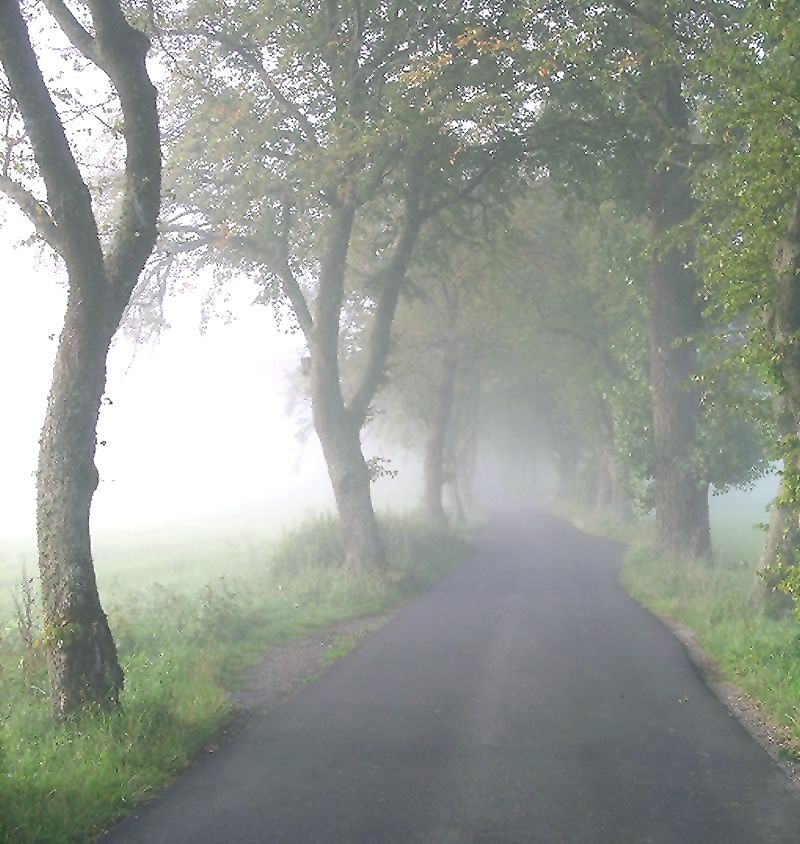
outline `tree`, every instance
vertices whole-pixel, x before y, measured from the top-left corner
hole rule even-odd
[[[510,327],[505,336],[518,338],[503,356],[516,362],[514,401],[520,409],[526,401],[537,408],[560,474],[560,497],[574,500],[580,498],[621,520],[628,516],[632,497],[640,497],[644,481],[652,472],[652,442],[647,369],[647,302],[640,283],[646,266],[640,256],[643,235],[639,225],[608,202],[598,207],[582,202],[565,202],[549,180],[542,180],[518,206],[502,259],[496,263],[496,271],[510,279],[505,307]]]
[[[117,703],[124,682],[115,645],[98,597],[91,551],[89,511],[99,477],[95,466],[96,424],[105,387],[107,350],[154,243],[160,196],[160,143],[155,92],[144,63],[150,40],[128,23],[119,3],[112,0],[86,0],[75,15],[61,0],[47,0],[45,6],[83,60],[104,72],[119,100],[122,133],[126,150],[124,184],[108,239],[101,235],[90,191],[32,45],[29,24],[18,0],[1,0],[0,5],[0,63],[8,96],[7,127],[24,126],[9,144],[0,187],[30,219],[40,237],[62,258],[68,275],[68,301],[63,329],[60,336],[40,445],[37,479],[37,530],[44,613],[44,641],[47,652],[53,713],[60,720],[88,705],[108,706]]]
[[[529,92],[519,81],[525,65],[517,61],[507,21],[512,4],[434,2],[254,3],[232,14],[229,3],[197,0],[163,29],[172,31],[170,190],[174,199],[163,268],[183,255],[215,265],[221,273],[247,271],[263,283],[263,301],[287,301],[309,347],[312,411],[336,500],[347,566],[354,569],[381,568],[385,558],[373,511],[368,468],[361,450],[361,432],[383,377],[394,315],[421,230],[444,209],[473,199],[517,164],[521,126],[533,116],[522,105]],[[343,385],[340,357],[347,342],[347,313],[356,309],[369,323],[359,353],[363,361],[356,383]]]
[[[721,325],[736,325],[745,340],[736,350],[735,362],[758,375],[771,390],[776,441],[772,456],[783,461],[780,493],[774,505],[761,562],[762,569],[771,569],[766,580],[774,588],[796,566],[800,544],[800,329],[800,299],[797,292],[800,267],[800,85],[796,72],[796,47],[800,31],[795,3],[780,1],[747,5],[723,25],[706,55],[698,85],[702,123],[714,152],[697,187],[705,221],[701,251],[708,297],[714,314]]]
[[[496,244],[489,232],[471,215],[448,216],[429,228],[408,274],[413,294],[400,307],[394,331],[395,340],[388,364],[388,384],[381,396],[381,405],[388,405],[389,427],[403,426],[414,440],[423,439],[423,506],[429,517],[440,522],[446,519],[443,496],[446,485],[451,489],[456,518],[465,518],[464,501],[470,497],[468,480],[475,441],[476,406],[480,403],[480,384],[486,360],[486,346],[497,338],[499,312],[489,268]]]
[[[709,556],[708,481],[695,458],[699,439],[700,399],[692,379],[698,368],[698,341],[704,330],[693,244],[684,233],[696,210],[692,194],[694,112],[685,88],[694,36],[716,12],[703,7],[689,10],[681,3],[667,4],[614,2],[603,7],[579,2],[551,4],[539,14],[547,30],[539,37],[552,45],[553,57],[539,69],[551,84],[547,111],[539,127],[551,141],[546,160],[556,179],[569,185],[571,191],[610,199],[629,213],[637,213],[649,229],[651,262],[648,298],[650,305],[650,369],[654,449],[654,488],[657,542],[662,550],[674,555]]]

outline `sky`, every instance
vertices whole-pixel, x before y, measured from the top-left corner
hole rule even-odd
[[[109,357],[108,398],[99,420],[97,464],[102,479],[93,504],[93,526],[101,529],[165,523],[171,520],[237,511],[301,498],[309,506],[325,506],[331,501],[317,439],[297,436],[303,421],[285,416],[303,345],[301,337],[280,332],[268,307],[250,305],[256,292],[248,282],[236,283],[231,307],[239,317],[227,325],[222,319],[212,320],[203,336],[200,331],[200,293],[185,294],[168,301],[166,315],[171,326],[157,342],[139,346],[123,335],[117,336]],[[33,529],[37,445],[66,298],[62,274],[50,258],[41,258],[37,248],[16,245],[27,232],[25,224],[9,212],[0,231],[0,256],[4,269],[3,307],[0,311],[0,392],[4,398],[0,429],[0,537],[29,535]]]

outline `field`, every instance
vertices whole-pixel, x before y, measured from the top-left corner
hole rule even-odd
[[[176,775],[232,714],[230,691],[238,684],[242,669],[258,660],[269,648],[339,621],[385,611],[426,586],[462,559],[467,547],[462,535],[413,517],[386,516],[381,522],[391,567],[383,576],[357,576],[343,571],[332,518],[317,515],[286,532],[273,523],[209,524],[173,531],[98,537],[96,551],[101,596],[115,636],[127,680],[119,714],[95,714],[60,729],[52,727],[46,695],[46,674],[38,641],[38,611],[34,607],[32,627],[15,617],[11,592],[19,577],[21,557],[32,553],[19,543],[6,544],[0,574],[6,595],[6,624],[0,636],[0,842],[86,842],[155,789]]]

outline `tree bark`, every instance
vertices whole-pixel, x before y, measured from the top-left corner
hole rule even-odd
[[[691,382],[697,366],[697,336],[702,329],[701,307],[698,295],[698,280],[693,269],[691,250],[664,244],[665,236],[690,218],[694,210],[686,161],[677,160],[660,165],[652,184],[649,201],[651,230],[655,243],[664,251],[653,261],[651,275],[651,345],[650,368],[655,455],[654,482],[657,545],[662,552],[671,556],[708,558],[711,552],[708,506],[708,482],[696,465],[695,454],[701,405]],[[657,106],[675,131],[688,131],[689,113],[682,96],[680,75],[676,69],[665,68],[658,79]]]
[[[19,108],[48,197],[44,204],[7,176],[2,186],[34,223],[40,235],[60,254],[66,265],[69,288],[67,309],[55,361],[52,384],[41,436],[37,478],[37,533],[44,613],[44,636],[50,679],[51,704],[55,718],[60,721],[88,706],[106,707],[117,703],[124,681],[110,629],[99,600],[92,561],[89,519],[92,498],[99,480],[95,464],[96,426],[106,378],[106,362],[109,346],[139,275],[154,245],[160,200],[161,154],[155,91],[146,70],[147,36],[129,26],[117,1],[87,0],[95,33],[90,35],[60,0],[45,3],[75,47],[109,76],[121,102],[126,150],[125,185],[120,210],[105,254],[100,240],[90,193],[75,161],[66,134],[39,67],[18,2],[0,2],[0,60]]]
[[[344,552],[346,568],[355,573],[381,571],[386,565],[385,552],[372,502],[370,472],[364,457],[360,440],[360,425],[352,420],[343,406],[337,407],[327,403],[318,396],[312,402],[315,427],[320,440],[336,503],[339,522],[339,538]]]
[[[54,368],[52,385],[40,442],[37,484],[37,534],[45,620],[44,633],[54,714],[60,720],[87,704],[106,706],[117,702],[124,681],[110,629],[99,599],[92,560],[89,519],[92,498],[99,480],[94,461],[96,444],[95,431],[106,380],[106,357],[111,337],[101,333],[101,309],[80,301],[71,293]]]

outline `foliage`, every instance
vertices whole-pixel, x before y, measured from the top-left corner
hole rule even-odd
[[[800,28],[794,3],[780,1],[745,5],[740,16],[722,32],[703,61],[700,117],[714,154],[697,186],[705,217],[701,252],[706,272],[710,308],[725,321],[745,319],[753,332],[743,353],[749,363],[758,365],[761,374],[768,374],[774,349],[764,335],[760,317],[774,297],[773,261],[776,243],[783,235],[800,179],[800,164],[797,153],[800,142],[800,82],[793,71]]]
[[[800,87],[793,69],[799,30],[795,5],[781,1],[746,5],[721,28],[702,64],[703,72],[696,84],[701,120],[712,154],[696,189],[702,211],[700,254],[704,266],[708,311],[723,325],[722,334],[737,333],[740,339],[729,356],[728,367],[766,384],[772,403],[770,458],[783,461],[783,484],[772,515],[772,524],[763,560],[769,589],[777,585],[793,595],[796,588],[792,569],[797,552],[794,530],[800,498],[797,493],[798,439],[798,313],[795,295],[797,264],[796,221],[800,179],[797,154],[800,142]]]
[[[288,293],[297,284],[310,301],[317,293],[327,220],[334,209],[347,204],[359,210],[351,240],[362,261],[345,289],[346,300],[358,293],[375,300],[383,284],[382,274],[405,225],[404,203],[411,182],[422,192],[420,212],[425,217],[469,194],[489,172],[515,166],[528,89],[520,82],[526,68],[518,59],[520,45],[511,38],[508,3],[484,4],[479,12],[468,5],[366,2],[353,7],[260,1],[231,13],[229,4],[212,0],[195,0],[166,15],[161,23],[165,56],[170,72],[167,175],[173,203],[164,224],[163,264],[152,280],[158,287],[175,260],[211,261],[222,279],[233,271],[249,271],[263,284],[263,301],[290,297],[298,320],[299,297]]]

